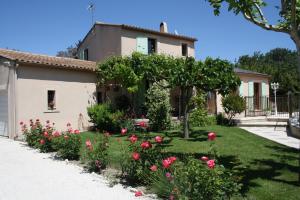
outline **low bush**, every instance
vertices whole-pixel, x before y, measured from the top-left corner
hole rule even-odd
[[[73,131],[68,131],[58,135],[57,134],[54,138],[53,136],[52,142],[53,150],[54,148],[57,152],[57,155],[62,158],[64,159],[73,160],[78,160],[80,156],[81,141],[80,132],[77,130]]]
[[[202,200],[207,200],[228,199],[239,192],[241,185],[236,182],[233,175],[221,165],[217,165],[214,160],[203,160],[203,161],[193,158],[189,158],[187,163],[177,162],[175,166],[167,170],[161,169],[157,172],[158,174],[153,182],[152,187],[160,197],[167,199],[179,199]]]
[[[229,125],[229,120],[225,117],[223,113],[219,113],[218,115],[217,113],[216,119],[217,125]]]
[[[102,137],[102,135],[98,135],[98,137],[93,141],[87,139],[85,143],[86,147],[86,153],[87,167],[89,171],[91,171],[101,173],[101,171],[107,167],[109,161],[108,158],[109,137],[109,133],[105,132]]]
[[[110,104],[106,103],[102,104],[92,105],[93,106],[87,108],[88,114],[91,120],[91,121],[95,126],[95,127],[101,131],[103,131],[116,132],[120,130],[120,122],[123,116],[123,113],[119,111],[114,110]]]
[[[229,121],[229,124],[233,125],[233,118],[234,118],[236,114],[239,114],[244,111],[246,106],[246,102],[244,98],[238,95],[232,93],[222,98],[222,105],[227,116]]]
[[[23,133],[25,137],[25,140],[30,147],[39,148],[41,152],[52,152],[53,150],[51,143],[52,135],[55,129],[51,126],[49,121],[46,122],[46,126],[42,125],[39,119],[36,119],[35,123],[31,118],[29,125],[30,127],[29,129],[26,124],[23,122],[20,123],[22,130]]]

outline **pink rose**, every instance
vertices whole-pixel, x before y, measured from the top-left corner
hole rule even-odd
[[[74,129],[74,134],[80,134],[80,131],[76,129],[75,131]]]
[[[131,135],[131,137],[129,139],[131,143],[135,143],[138,139],[139,138],[135,135]]]
[[[161,136],[156,136],[155,138],[155,142],[160,143],[162,143],[163,139]]]
[[[164,168],[168,168],[178,159],[176,157],[172,156],[173,157],[169,157],[163,160],[162,163]]]
[[[209,132],[211,133],[208,133],[208,140],[212,141],[215,140],[216,136],[217,135],[213,132]]]
[[[170,172],[167,172],[165,175],[166,177],[169,181],[172,180],[172,176]]]
[[[121,135],[125,135],[127,132],[127,128],[122,128],[121,131]]]
[[[205,156],[203,156],[200,158],[202,161],[206,161],[205,162],[209,160],[209,158]]]
[[[215,160],[208,160],[207,162],[207,166],[211,169],[213,169],[215,166]]]
[[[156,165],[152,165],[150,168],[150,170],[154,172],[158,170],[156,169],[158,169]]]
[[[41,139],[40,142],[41,145],[44,145],[45,144],[45,140],[43,139]]]
[[[93,146],[92,148],[92,144],[90,140],[88,140],[90,139],[86,140],[85,145],[86,143],[86,148],[89,148],[87,149],[92,150]]]
[[[139,160],[140,158],[140,154],[136,152],[135,151],[132,155],[132,158],[135,160]]]
[[[144,121],[140,121],[142,122],[139,122],[139,126],[142,127],[146,127],[146,123]]]
[[[140,191],[136,191],[135,193],[135,197],[137,197],[142,196],[142,192]]]
[[[141,147],[144,149],[148,149],[152,147],[152,145],[149,141],[145,141],[141,143]]]
[[[56,131],[52,133],[52,136],[57,137],[61,136],[59,135],[61,134],[57,131]]]

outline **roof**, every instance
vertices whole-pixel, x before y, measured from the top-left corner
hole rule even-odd
[[[52,67],[70,69],[84,70],[91,71],[95,71],[96,69],[96,62],[82,60],[69,58],[59,57],[36,54],[25,52],[3,49],[0,48],[0,56],[8,59],[13,60],[19,63],[44,65]]]
[[[253,71],[243,69],[239,68],[234,68],[234,72],[235,72],[239,74],[250,74],[262,76],[268,76],[268,77],[271,75],[266,74]]]

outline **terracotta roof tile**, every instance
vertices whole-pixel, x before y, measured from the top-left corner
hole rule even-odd
[[[3,49],[0,48],[0,56],[12,60],[16,61],[19,63],[23,63],[36,64],[43,65],[51,67],[58,67],[70,69],[85,70],[91,71],[95,71],[96,67],[96,63],[91,61],[87,61],[76,59],[59,57],[51,56],[36,54],[25,52]]]

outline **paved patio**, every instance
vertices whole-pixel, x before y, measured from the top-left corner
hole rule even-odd
[[[138,198],[134,196],[134,188],[123,188],[123,186],[119,184],[113,187],[109,187],[106,180],[101,176],[96,174],[84,173],[82,168],[64,161],[56,161],[52,159],[50,154],[44,154],[30,148],[19,142],[0,137],[0,200],[59,200],[63,199],[80,200],[98,200],[102,199],[109,200],[126,200],[139,199],[143,200],[150,199],[150,197],[143,196]]]
[[[250,132],[254,134],[265,138],[281,144],[283,145],[297,149],[299,149],[300,147],[300,140],[292,137],[290,137],[287,135],[286,128],[284,127],[276,127],[278,128],[270,127],[239,127]]]

